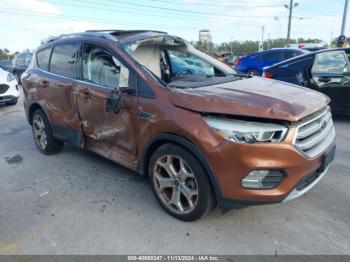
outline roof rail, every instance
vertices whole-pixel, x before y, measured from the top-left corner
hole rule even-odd
[[[88,31],[84,32],[80,32],[67,34],[62,34],[58,36],[50,38],[50,39],[45,42],[45,43],[49,43],[66,37],[84,36],[96,36],[96,34],[88,34],[90,33],[94,33],[94,31]],[[102,38],[108,39],[112,39],[112,36],[104,34],[98,34],[97,36],[101,37]],[[97,30],[95,33],[99,33]],[[113,40],[116,40],[114,37]]]
[[[154,30],[127,30],[109,29],[104,29],[100,30],[88,30],[84,32],[108,32],[114,35],[121,35],[133,33],[140,33],[149,32],[162,33],[167,34],[167,32]]]

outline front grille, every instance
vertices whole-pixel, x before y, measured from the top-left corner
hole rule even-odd
[[[9,86],[5,84],[0,84],[0,94],[2,94],[6,92],[9,88]]]
[[[333,124],[331,112],[329,107],[328,107],[302,120],[298,124],[295,139],[294,145],[302,152],[307,156],[311,158],[315,157],[321,154],[334,142],[335,136],[335,132]]]

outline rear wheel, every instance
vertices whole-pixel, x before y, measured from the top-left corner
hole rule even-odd
[[[260,76],[259,72],[255,70],[251,69],[252,70],[248,70],[247,73],[249,75],[256,76]]]
[[[51,154],[58,153],[62,148],[64,144],[63,142],[59,140],[54,137],[53,136],[51,127],[46,116],[43,112],[42,110],[38,109],[33,113],[32,118],[32,129],[34,138],[36,145],[40,151],[44,154]]]
[[[214,196],[212,191],[210,182],[206,173],[199,161],[189,152],[183,148],[179,146],[171,144],[167,144],[157,149],[151,158],[149,171],[152,188],[155,195],[159,203],[166,212],[176,218],[185,221],[193,221],[198,219],[205,215],[210,210],[214,207]]]

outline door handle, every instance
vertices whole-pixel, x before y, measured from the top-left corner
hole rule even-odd
[[[81,96],[86,100],[92,99],[93,97],[93,96],[90,91],[86,90],[84,90],[81,92]]]
[[[41,87],[46,88],[49,86],[49,81],[45,80],[42,80],[41,83]]]

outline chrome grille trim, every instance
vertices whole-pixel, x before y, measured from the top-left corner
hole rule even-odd
[[[313,158],[323,153],[330,145],[334,143],[335,137],[335,132],[331,113],[329,107],[328,107],[300,121],[297,125],[297,129],[293,145],[300,151],[309,158]]]

